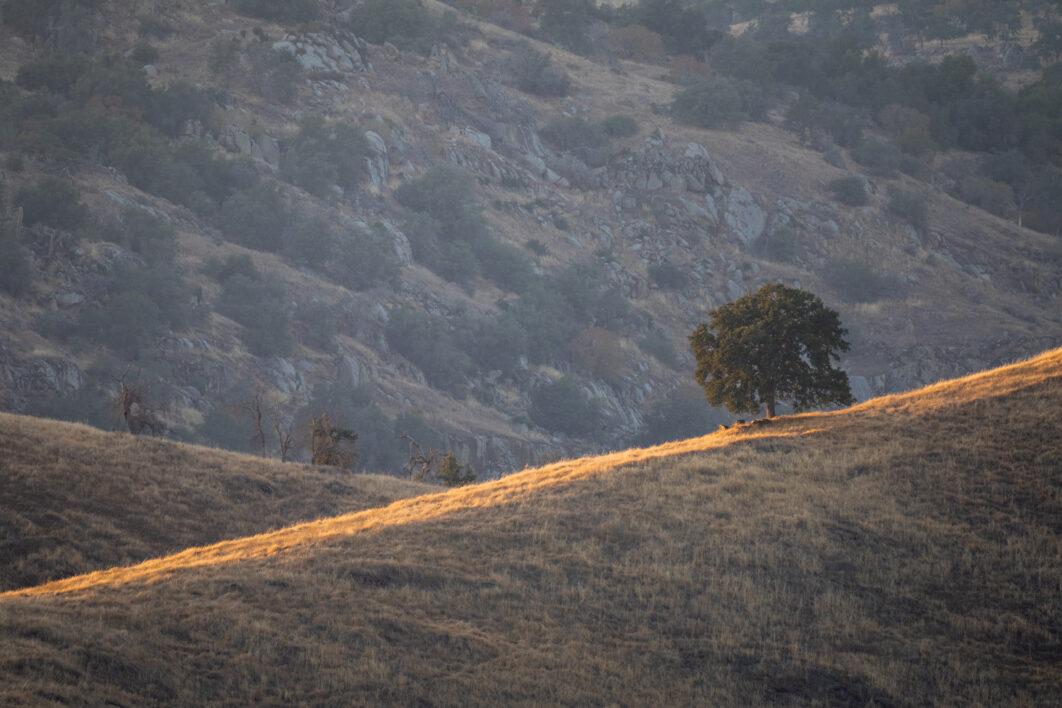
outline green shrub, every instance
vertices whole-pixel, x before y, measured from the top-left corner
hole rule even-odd
[[[620,138],[633,136],[637,134],[638,130],[638,125],[634,118],[628,115],[614,115],[601,121],[598,125],[603,132],[610,137]]]
[[[924,169],[920,160],[912,155],[907,155],[900,151],[893,143],[867,139],[857,144],[851,151],[852,157],[874,175],[889,178],[894,177],[897,170],[917,177]]]
[[[288,104],[296,98],[298,84],[302,74],[301,65],[292,53],[260,44],[252,46],[249,50],[251,85],[265,100]]]
[[[18,32],[36,36],[46,36],[54,23],[59,17],[63,3],[62,0],[7,0],[2,7],[4,23]]]
[[[222,205],[216,220],[218,226],[228,238],[249,248],[274,252],[279,250],[283,244],[283,237],[291,221],[291,216],[287,210],[285,201],[276,186],[263,182],[256,187],[238,192],[226,199]]]
[[[284,178],[319,197],[332,196],[332,185],[338,185],[344,189],[352,189],[365,175],[365,159],[369,153],[369,147],[362,131],[349,125],[341,123],[328,125],[320,115],[311,115],[300,121],[298,134],[291,141],[286,141],[281,157],[280,170]]]
[[[678,369],[679,363],[677,352],[671,343],[661,331],[657,330],[649,335],[638,340],[638,347],[644,352],[655,358],[658,362],[672,369]]]
[[[862,206],[868,204],[868,196],[865,186],[864,179],[854,175],[849,175],[832,180],[828,185],[835,198],[845,204],[853,206]]]
[[[120,229],[115,235],[115,241],[142,257],[150,265],[172,262],[176,253],[176,231],[169,221],[142,208],[132,207],[123,210],[120,223]]]
[[[319,301],[298,305],[295,315],[296,328],[299,334],[299,338],[302,343],[317,350],[328,353],[334,353],[337,348],[335,333],[337,319],[334,306]]]
[[[160,59],[160,54],[157,48],[146,42],[141,41],[136,44],[130,52],[129,59],[138,64],[145,65],[154,64]]]
[[[318,19],[321,13],[318,3],[313,0],[231,0],[231,5],[236,12],[249,16],[280,23],[293,23],[308,22]]]
[[[920,231],[924,231],[926,227],[928,211],[925,201],[919,194],[890,186],[888,192],[889,200],[886,206],[888,211],[904,219],[911,225]]]
[[[481,245],[476,253],[483,275],[503,290],[515,293],[526,292],[538,280],[529,257],[517,248],[491,238]]]
[[[100,306],[88,308],[81,312],[76,331],[80,336],[108,347],[117,354],[128,360],[139,359],[143,350],[150,346],[159,330],[162,314],[157,305],[146,295],[140,292],[129,290],[116,293]]]
[[[438,23],[423,5],[415,0],[367,0],[350,12],[350,28],[359,36],[374,44],[389,42],[402,50],[413,51],[426,55],[430,52],[432,45],[439,41]]]
[[[15,237],[11,230],[0,223],[0,289],[14,296],[19,296],[28,292],[33,282],[33,271],[29,260],[30,254]]]
[[[541,96],[567,96],[570,89],[570,79],[564,71],[551,65],[550,55],[533,49],[530,44],[525,44],[507,58],[502,65],[503,70],[519,90]]]
[[[439,477],[445,486],[450,487],[463,486],[475,482],[476,476],[470,465],[462,465],[457,459],[451,450],[443,459],[440,464],[439,471]]]
[[[475,371],[475,364],[454,342],[450,327],[444,318],[406,308],[391,312],[386,334],[388,343],[392,349],[420,368],[428,382],[434,387],[444,390],[459,398],[466,397],[468,380]]]
[[[797,254],[797,249],[801,234],[789,223],[765,232],[757,244],[763,256],[775,262],[786,263],[792,262]]]
[[[90,69],[92,62],[82,54],[55,54],[46,55],[23,64],[17,70],[15,81],[18,86],[28,91],[45,91],[64,96],[70,96],[79,79]]]
[[[671,104],[673,113],[678,120],[702,128],[735,128],[741,121],[761,117],[766,112],[759,89],[740,81],[717,76],[713,76],[702,80],[678,93]]]
[[[604,423],[599,404],[585,393],[575,377],[568,375],[558,380],[538,385],[531,393],[530,417],[535,424],[553,433],[559,433],[580,438],[593,438],[602,436]]]
[[[730,419],[729,415],[711,408],[706,401],[703,393],[698,387],[686,386],[680,388],[654,403],[644,417],[642,428],[635,440],[636,444],[646,446],[655,445],[670,441],[687,439],[702,436],[710,432],[723,422]]]
[[[336,269],[335,276],[336,280],[351,289],[361,291],[379,285],[391,285],[395,283],[400,269],[400,263],[396,254],[393,239],[381,225],[368,230],[355,229],[337,241]]]
[[[212,259],[207,262],[204,269],[206,273],[222,284],[234,276],[239,275],[253,281],[260,280],[261,275],[250,256],[246,254],[234,254],[227,257],[225,261],[221,262],[216,259]]]
[[[648,275],[651,282],[661,289],[667,289],[679,291],[683,290],[686,286],[688,281],[686,273],[683,269],[669,262],[653,264],[648,267]]]
[[[843,297],[850,302],[868,302],[876,300],[882,295],[887,281],[870,266],[862,262],[846,258],[835,258],[826,263],[823,274],[825,281]]]
[[[528,354],[529,338],[528,333],[512,313],[504,312],[495,318],[480,320],[470,327],[470,331],[462,335],[458,343],[483,371],[499,370],[506,374],[511,374],[517,369],[521,358]]]
[[[541,136],[559,150],[575,156],[591,167],[600,167],[607,163],[610,156],[610,146],[609,137],[603,128],[580,117],[560,117],[552,120],[541,130]]]
[[[575,314],[570,304],[556,289],[542,285],[536,285],[508,306],[508,311],[527,335],[527,355],[531,362],[538,363],[553,363],[558,361],[564,346],[578,329]]]
[[[39,223],[59,229],[72,231],[82,225],[88,218],[90,210],[80,201],[77,191],[66,181],[52,177],[44,177],[35,184],[22,187],[14,196],[13,206],[24,208],[23,223],[29,227]]]
[[[253,279],[241,274],[233,274],[224,281],[218,311],[244,326],[244,331],[241,338],[252,353],[261,356],[288,356],[294,347],[289,326],[290,315],[283,285],[277,281]]]

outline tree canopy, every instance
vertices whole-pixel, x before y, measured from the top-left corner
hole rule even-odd
[[[724,305],[709,313],[711,323],[701,323],[688,338],[698,363],[694,377],[704,389],[708,402],[714,406],[723,405],[733,413],[756,413],[764,406],[767,417],[774,417],[777,400],[789,402],[798,410],[821,405],[854,403],[846,373],[830,363],[839,357],[837,352],[850,349],[838,313],[826,307],[818,297],[808,292],[778,284],[768,284],[756,292]]]

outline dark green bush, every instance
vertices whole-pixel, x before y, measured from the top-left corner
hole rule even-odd
[[[653,264],[648,267],[648,275],[651,282],[661,289],[667,289],[681,291],[686,287],[688,280],[685,270],[669,262]]]
[[[526,292],[538,279],[534,271],[531,259],[519,249],[492,238],[481,245],[476,254],[480,262],[483,275],[503,290],[515,293]]]
[[[557,149],[575,156],[591,167],[600,167],[607,163],[610,156],[610,147],[609,136],[603,128],[580,117],[558,117],[549,122],[541,131],[541,135]]]
[[[638,347],[644,352],[654,357],[658,362],[672,369],[677,369],[679,365],[679,361],[677,353],[671,343],[661,331],[657,330],[649,335],[638,340]]]
[[[686,439],[706,435],[722,423],[731,419],[729,415],[711,408],[707,403],[702,391],[697,387],[688,386],[680,388],[654,403],[643,418],[643,426],[636,439],[636,444],[646,446],[655,445],[670,441]]]
[[[301,65],[292,53],[262,44],[255,44],[248,51],[251,67],[250,75],[252,88],[267,100],[286,104],[292,102],[297,96],[298,83],[302,74]]]
[[[756,245],[763,256],[773,261],[783,263],[792,262],[796,256],[800,239],[800,233],[790,224],[786,224],[777,228],[765,232]]]
[[[336,280],[351,289],[360,291],[379,285],[391,285],[395,283],[400,269],[400,263],[396,254],[393,239],[381,225],[367,230],[355,229],[337,240],[336,270],[335,275]]]
[[[21,65],[18,69],[15,80],[17,85],[28,91],[46,91],[64,96],[70,96],[79,79],[89,70],[92,64],[90,59],[80,54],[55,54],[45,55]]]
[[[14,296],[19,296],[28,292],[33,282],[33,272],[30,263],[28,250],[23,247],[15,237],[11,230],[0,223],[0,289]]]
[[[832,180],[828,185],[835,198],[848,205],[855,206],[862,206],[868,204],[868,197],[863,178],[853,175],[849,175]]]
[[[444,318],[406,308],[401,308],[391,313],[387,328],[387,339],[391,348],[421,369],[426,379],[432,386],[446,391],[459,398],[466,397],[468,380],[475,372],[475,365],[454,341],[450,327]]]
[[[335,307],[319,301],[298,305],[295,315],[295,322],[300,341],[305,345],[326,353],[334,353],[337,348],[335,333],[337,321]]]
[[[528,333],[512,313],[504,312],[495,318],[480,320],[470,327],[470,331],[462,336],[458,343],[483,371],[499,370],[506,374],[511,374],[517,369],[521,358],[527,355],[529,342]]]
[[[85,223],[89,215],[88,209],[80,200],[76,189],[64,180],[52,177],[45,177],[33,185],[24,186],[15,193],[13,207],[21,206],[24,210],[23,223],[27,226],[32,226],[38,223],[64,230],[73,230]]]
[[[924,231],[926,227],[928,211],[925,201],[919,194],[903,190],[896,187],[890,186],[888,191],[889,199],[886,207],[889,212],[901,217],[914,227],[920,231]]]
[[[586,394],[575,377],[569,375],[557,380],[539,385],[531,393],[530,417],[535,424],[551,432],[582,438],[602,437],[604,421],[597,401]]]
[[[233,274],[224,281],[218,311],[244,326],[244,331],[241,337],[252,353],[261,356],[287,356],[294,347],[289,326],[290,314],[283,284],[273,280],[252,279],[242,274]]]
[[[240,275],[255,282],[260,279],[261,275],[250,256],[246,254],[232,254],[223,262],[213,259],[209,260],[205,265],[204,272],[223,284],[233,276]]]
[[[845,258],[835,258],[826,263],[823,274],[825,281],[843,297],[850,302],[868,302],[876,300],[884,293],[887,283],[886,279],[874,270],[871,266],[856,260]]]
[[[150,347],[159,331],[162,314],[157,305],[146,295],[141,292],[128,290],[116,293],[100,306],[88,308],[81,312],[75,333],[89,340],[106,346],[125,359],[132,360],[140,358],[142,352]]]
[[[311,115],[300,121],[298,134],[284,145],[280,166],[282,177],[319,197],[332,196],[332,185],[338,185],[344,189],[352,189],[365,176],[365,159],[369,153],[368,144],[361,130],[343,123],[328,125],[320,115]]]
[[[867,139],[857,144],[851,151],[852,157],[874,175],[889,178],[894,177],[897,170],[917,177],[923,170],[923,165],[916,157],[902,153],[893,143]]]
[[[275,185],[263,182],[255,187],[234,194],[224,201],[215,222],[228,238],[240,244],[252,249],[276,252],[283,246],[283,237],[292,219],[282,195]]]
[[[138,42],[131,51],[129,56],[130,60],[138,64],[145,65],[154,64],[160,59],[160,54],[157,48],[146,42]]]
[[[9,26],[17,32],[38,36],[45,36],[59,16],[62,6],[62,0],[7,0],[2,7],[4,23]]]
[[[508,312],[527,334],[527,354],[530,361],[536,363],[554,363],[559,360],[564,346],[579,328],[571,306],[565,298],[553,288],[542,285],[537,285],[508,306]]]
[[[249,16],[280,23],[293,23],[308,22],[318,19],[321,15],[321,8],[315,0],[231,0],[231,5],[236,12]]]
[[[415,0],[367,0],[350,12],[350,28],[359,36],[374,44],[389,42],[402,50],[413,51],[426,55],[430,52],[432,45],[440,41],[439,28],[440,24],[423,5]]]
[[[172,262],[176,253],[176,230],[168,220],[141,208],[133,207],[124,209],[121,215],[120,227],[115,236],[115,241],[141,256],[150,265]]]
[[[672,103],[672,111],[676,118],[683,122],[702,128],[732,128],[742,121],[750,119],[751,111],[741,87],[737,81],[717,76],[713,76],[702,80],[677,94]]]
[[[566,96],[570,89],[570,79],[564,71],[551,65],[550,55],[533,49],[530,44],[525,44],[506,59],[502,67],[504,72],[510,76],[513,83],[519,90],[541,96]]]
[[[598,125],[603,132],[610,137],[622,138],[623,137],[630,137],[637,134],[638,130],[638,125],[634,118],[628,115],[614,115],[601,121]]]

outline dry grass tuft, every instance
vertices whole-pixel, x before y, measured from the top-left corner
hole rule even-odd
[[[737,705],[779,703],[857,705],[1048,705],[1062,690],[1062,349],[1019,364],[836,412],[795,416],[653,448],[558,463],[485,483],[188,551],[164,558],[0,595],[0,704],[147,704],[511,704]]]

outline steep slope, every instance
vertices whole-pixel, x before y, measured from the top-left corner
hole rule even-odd
[[[288,463],[120,433],[105,433],[87,426],[0,413],[0,590],[8,590],[172,553],[187,547],[257,533],[302,521],[381,506],[396,499],[423,494],[435,487],[379,476],[355,475],[335,469]]]
[[[1021,363],[835,412],[787,417],[653,448],[563,462],[475,486],[185,552],[132,567],[97,573],[0,596],[0,696],[11,705],[120,703],[227,704],[238,702],[325,704],[769,704],[1048,704],[1062,687],[1062,565],[1059,560],[1062,507],[1062,426],[1058,417],[1062,380],[1062,349]]]
[[[343,422],[360,432],[367,470],[395,472],[405,458],[395,436],[378,432],[404,416],[418,416],[482,476],[493,476],[556,456],[631,445],[656,413],[672,426],[710,415],[702,403],[693,416],[673,411],[674,393],[693,379],[684,337],[709,309],[775,280],[811,289],[841,313],[854,347],[843,362],[859,398],[916,387],[1057,346],[1062,339],[1060,242],[955,200],[934,184],[902,176],[866,178],[868,204],[855,208],[836,202],[829,182],[866,171],[841,149],[829,163],[784,128],[782,110],[732,131],[697,129],[678,123],[667,108],[679,89],[665,65],[585,58],[465,15],[425,54],[362,40],[345,3],[320,3],[320,22],[282,24],[236,13],[238,3],[185,2],[162,4],[137,16],[122,3],[96,2],[85,25],[94,43],[86,56],[158,54],[149,69],[137,64],[132,71],[160,93],[185,81],[199,88],[208,108],[150,148],[149,159],[100,161],[101,148],[76,120],[47,120],[78,102],[8,86],[25,101],[5,136],[3,185],[12,229],[20,190],[60,172],[90,209],[90,223],[75,231],[28,223],[21,236],[34,282],[21,294],[0,293],[0,404],[7,410],[90,420],[86,399],[110,397],[114,379],[132,362],[157,384],[159,412],[183,438],[239,447],[249,436],[231,432],[247,421],[226,411],[261,387],[283,405],[286,418],[323,412],[317,385],[362,390],[374,415]],[[438,275],[438,259],[416,252],[417,218],[394,195],[438,165],[458,165],[472,176],[472,194],[503,257],[523,254],[537,286],[554,297],[534,299],[500,276],[458,284]],[[205,152],[212,181],[243,169],[278,190],[266,206],[284,205],[295,224],[267,248],[218,215],[232,197],[171,199],[157,183],[188,176],[189,164],[175,164],[155,183],[136,172],[171,148]],[[193,312],[157,328],[117,306],[165,291],[123,292],[122,274],[145,264],[122,227],[128,211],[156,214],[176,230],[173,268],[188,288],[169,293]],[[369,137],[360,183],[311,185],[291,175],[301,120],[314,115]],[[605,164],[590,169],[544,137],[554,119],[586,118],[592,122],[626,116],[637,132],[612,139]],[[572,79],[569,96],[542,96],[520,91],[506,67],[525,42]],[[536,408],[534,392],[568,375],[599,418],[575,432]],[[345,246],[361,237],[396,256],[394,279],[347,280],[366,254],[341,259],[321,245],[325,231]],[[55,38],[29,41],[0,25],[0,78],[15,80],[20,67],[46,56]],[[270,94],[254,67],[271,51],[292,54],[300,63],[290,103]],[[136,114],[103,87],[74,117],[87,124]],[[264,284],[240,291],[222,280],[219,263],[235,255],[251,258]],[[928,209],[927,225],[919,230],[889,208],[891,187],[919,194]],[[879,284],[872,295],[844,291],[852,281]],[[555,351],[535,358],[530,347],[550,337]],[[56,153],[53,143],[82,139],[89,145]],[[450,8],[428,0],[422,4],[436,18]],[[405,331],[395,313],[422,315]],[[234,67],[216,71],[229,49]],[[290,350],[267,346],[288,335]],[[780,233],[785,255],[768,247]],[[41,137],[42,126],[65,133]]]

